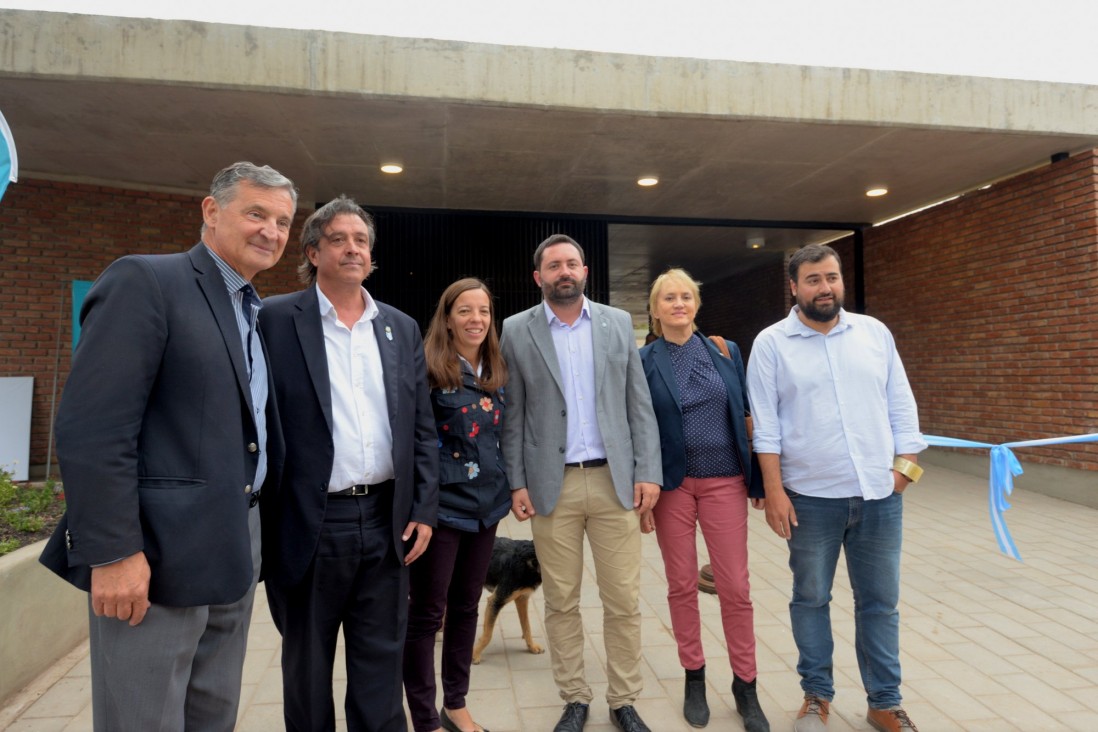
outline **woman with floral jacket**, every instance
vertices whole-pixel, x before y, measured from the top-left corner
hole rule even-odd
[[[471,660],[477,627],[479,603],[491,555],[498,522],[510,511],[511,497],[499,446],[504,412],[503,386],[508,378],[494,322],[494,307],[488,287],[476,278],[464,278],[450,285],[443,293],[427,331],[424,346],[440,452],[440,479],[438,525],[427,550],[410,568],[410,608],[404,655],[404,686],[415,732],[488,732],[474,722],[466,706]],[[437,709],[434,657],[435,634],[444,619],[441,675],[444,703]]]

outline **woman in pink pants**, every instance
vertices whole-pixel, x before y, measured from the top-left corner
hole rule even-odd
[[[652,285],[649,302],[655,340],[640,351],[660,431],[664,479],[663,492],[652,515],[668,581],[668,601],[680,659],[686,673],[684,716],[693,727],[705,727],[709,718],[705,680],[705,663],[698,603],[696,533],[699,523],[710,555],[733,677],[732,693],[747,732],[768,732],[769,725],[757,698],[753,611],[749,591],[747,540],[748,500],[757,508],[764,507],[761,480],[749,491],[752,477],[747,422],[747,401],[744,367],[736,343],[726,342],[728,356],[711,340],[697,332],[694,320],[700,304],[699,285],[682,269],[672,269],[659,276]]]

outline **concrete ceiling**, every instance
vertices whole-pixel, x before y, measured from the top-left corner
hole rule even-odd
[[[763,117],[575,108],[483,100],[220,87],[174,81],[90,78],[4,69],[5,45],[17,46],[18,37],[0,38],[0,104],[17,142],[22,174],[202,192],[214,171],[235,158],[267,162],[296,180],[305,202],[323,201],[343,192],[370,206],[541,212],[608,216],[611,226],[611,293],[614,303],[642,316],[651,275],[669,264],[681,264],[711,280],[735,271],[759,256],[779,256],[783,249],[829,238],[856,225],[878,222],[1048,162],[1051,155],[1098,147],[1098,130],[987,129],[840,120],[782,120]],[[380,163],[401,162],[405,172],[394,177],[379,172]],[[637,177],[650,174],[660,178],[655,187],[639,188]],[[750,236],[766,237],[762,252],[746,248]],[[867,198],[866,188],[887,185],[888,196]]]

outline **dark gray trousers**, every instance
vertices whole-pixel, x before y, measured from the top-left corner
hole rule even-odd
[[[257,506],[248,512],[255,577],[246,595],[235,603],[181,608],[152,605],[141,624],[131,628],[127,621],[95,616],[90,610],[90,652],[94,729],[98,732],[231,732],[235,728],[240,692],[242,670],[260,562],[261,535],[259,510]]]

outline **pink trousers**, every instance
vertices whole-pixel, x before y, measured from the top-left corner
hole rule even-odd
[[[747,542],[748,496],[743,476],[731,478],[686,478],[680,488],[662,493],[655,507],[656,534],[664,562],[668,586],[668,603],[681,664],[685,669],[696,670],[705,664],[698,599],[698,563],[695,531],[700,524],[709,555],[720,604],[723,628],[731,666],[735,675],[748,682],[756,678],[755,640],[749,582]]]

